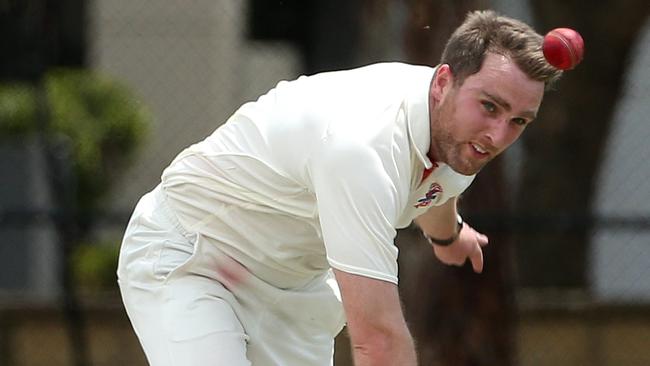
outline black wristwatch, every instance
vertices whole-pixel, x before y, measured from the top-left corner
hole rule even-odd
[[[462,218],[459,213],[456,215],[457,221],[457,225],[456,232],[449,238],[445,239],[441,239],[433,238],[425,234],[425,238],[430,242],[428,243],[443,246],[448,246],[455,242],[458,238],[463,227],[464,223]]]

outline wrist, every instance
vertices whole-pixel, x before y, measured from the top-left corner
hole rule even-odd
[[[464,225],[464,222],[460,214],[456,214],[456,225],[454,234],[451,237],[443,239],[435,238],[430,236],[425,233],[424,236],[428,240],[430,244],[434,245],[443,246],[448,246],[452,244],[457,240]]]

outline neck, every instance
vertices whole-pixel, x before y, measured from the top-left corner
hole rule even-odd
[[[438,157],[435,152],[434,143],[434,135],[438,125],[439,114],[438,109],[438,101],[434,97],[432,91],[429,94],[429,116],[430,138],[430,145],[429,149],[427,153],[428,158],[434,163],[439,162]]]

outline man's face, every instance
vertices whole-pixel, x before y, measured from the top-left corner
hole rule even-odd
[[[434,159],[444,162],[460,174],[471,175],[477,173],[484,165],[502,152],[516,140],[535,117],[540,106],[544,92],[544,83],[530,79],[507,57],[492,53],[488,53],[479,72],[467,77],[460,86],[453,84],[453,76],[447,65],[442,65],[433,81],[431,89],[432,108],[431,115],[431,132],[432,138],[431,153]]]

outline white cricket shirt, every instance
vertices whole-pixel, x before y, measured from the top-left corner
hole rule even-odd
[[[283,81],[256,101],[244,104],[227,122],[204,140],[184,150],[162,174],[162,184],[171,206],[186,229],[215,240],[215,245],[269,283],[285,288],[300,286],[331,267],[347,272],[396,283],[398,250],[394,243],[397,228],[403,228],[432,205],[440,205],[463,192],[475,177],[461,175],[443,164],[434,165],[427,157],[430,141],[428,95],[435,68],[397,63],[381,63],[350,70],[330,72],[301,77],[293,81]],[[433,167],[433,172],[422,181],[423,171]]]

